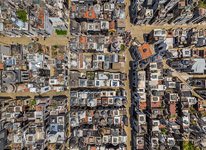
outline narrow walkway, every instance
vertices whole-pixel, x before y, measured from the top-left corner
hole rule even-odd
[[[132,103],[131,100],[131,95],[130,82],[129,78],[130,66],[130,61],[132,61],[132,58],[129,51],[129,46],[125,53],[126,61],[124,68],[125,66],[125,72],[126,72],[128,76],[128,80],[125,83],[125,88],[127,95],[127,102],[128,100],[126,108],[127,109],[128,119],[129,123],[127,127],[125,127],[125,129],[127,136],[127,150],[132,150],[132,134],[131,121],[130,123],[131,119],[130,117],[131,103]],[[129,10],[130,0],[126,0],[126,6],[125,10],[126,20],[126,31],[130,31],[130,21]]]
[[[127,50],[125,51],[126,59],[125,67],[125,71],[128,75],[128,78],[126,82],[125,83],[125,88],[127,95],[127,102],[128,100],[126,107],[128,119],[128,125],[129,126],[125,127],[125,130],[127,134],[127,149],[130,150],[131,150],[131,136],[132,138],[131,131],[130,116],[131,100],[131,94],[130,87],[129,76],[130,66],[130,62],[132,59],[130,55],[129,50]]]

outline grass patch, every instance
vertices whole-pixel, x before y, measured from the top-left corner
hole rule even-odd
[[[21,10],[17,10],[16,14],[17,12],[17,16],[21,21],[26,22],[27,20],[27,12],[25,10],[19,9]]]
[[[172,115],[170,115],[169,118],[174,118],[178,117],[174,114]]]
[[[162,134],[166,135],[167,131],[164,127],[161,131]]]
[[[53,109],[57,109],[58,106],[56,102],[55,102],[50,105]]]
[[[206,9],[206,1],[204,0],[199,0],[198,6],[201,8],[202,8]]]
[[[60,30],[56,29],[55,31],[57,35],[67,35],[67,30]]]
[[[59,48],[58,47],[58,45],[51,46],[55,49]]]
[[[120,45],[120,50],[123,51],[125,50],[126,46],[123,44]]]
[[[95,74],[94,72],[86,72],[86,75],[88,79],[93,80],[94,80]]]
[[[33,106],[37,105],[36,104],[36,100],[34,99],[30,101],[30,105]]]
[[[193,143],[190,141],[183,141],[183,150],[199,150],[199,147],[195,147]]]
[[[195,111],[194,107],[190,107],[189,111],[191,114],[195,114],[196,110]]]
[[[41,54],[42,53],[44,52],[42,48],[39,48],[37,52]]]
[[[55,49],[55,51],[52,51],[52,56],[55,57],[56,57],[58,53]]]

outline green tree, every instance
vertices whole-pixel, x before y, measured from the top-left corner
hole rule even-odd
[[[27,12],[25,10],[19,9],[21,10],[17,10],[16,14],[17,12],[17,16],[21,21],[26,22],[27,20]]]

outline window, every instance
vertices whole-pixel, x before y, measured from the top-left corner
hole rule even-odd
[[[117,79],[119,78],[119,75],[115,75],[114,78]]]
[[[191,53],[189,51],[185,51],[185,55],[189,55]]]
[[[157,140],[155,139],[151,140],[153,141],[153,144],[158,144]]]
[[[153,97],[153,101],[156,102],[159,100],[158,97]]]
[[[159,122],[157,121],[153,121],[153,125],[156,126],[160,125],[159,124]]]
[[[143,122],[144,120],[145,122],[145,117],[143,116],[141,116],[140,115],[139,120]]]
[[[153,110],[153,114],[159,114],[159,111],[157,110]]]
[[[154,68],[158,67],[155,65],[157,64],[153,64],[149,67]]]
[[[151,78],[153,79],[157,79],[157,75],[152,75]]]
[[[144,89],[139,89],[140,92],[144,92]]]

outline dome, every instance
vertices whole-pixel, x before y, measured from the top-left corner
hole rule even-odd
[[[24,26],[24,22],[20,21],[22,20],[17,20],[16,25],[21,28],[25,27]]]
[[[80,138],[79,139],[79,147],[81,147],[81,148],[86,146],[87,144],[85,142],[84,138],[82,137]]]
[[[97,15],[99,15],[101,11],[101,6],[99,4],[95,4],[94,6],[94,10]]]
[[[72,59],[71,64],[73,67],[77,67],[77,63],[74,59],[73,61]]]
[[[4,83],[14,83],[16,79],[16,74],[12,71],[4,71],[2,74],[2,78]]]
[[[122,100],[120,98],[116,98],[115,101],[116,105],[121,106],[122,104]]]

